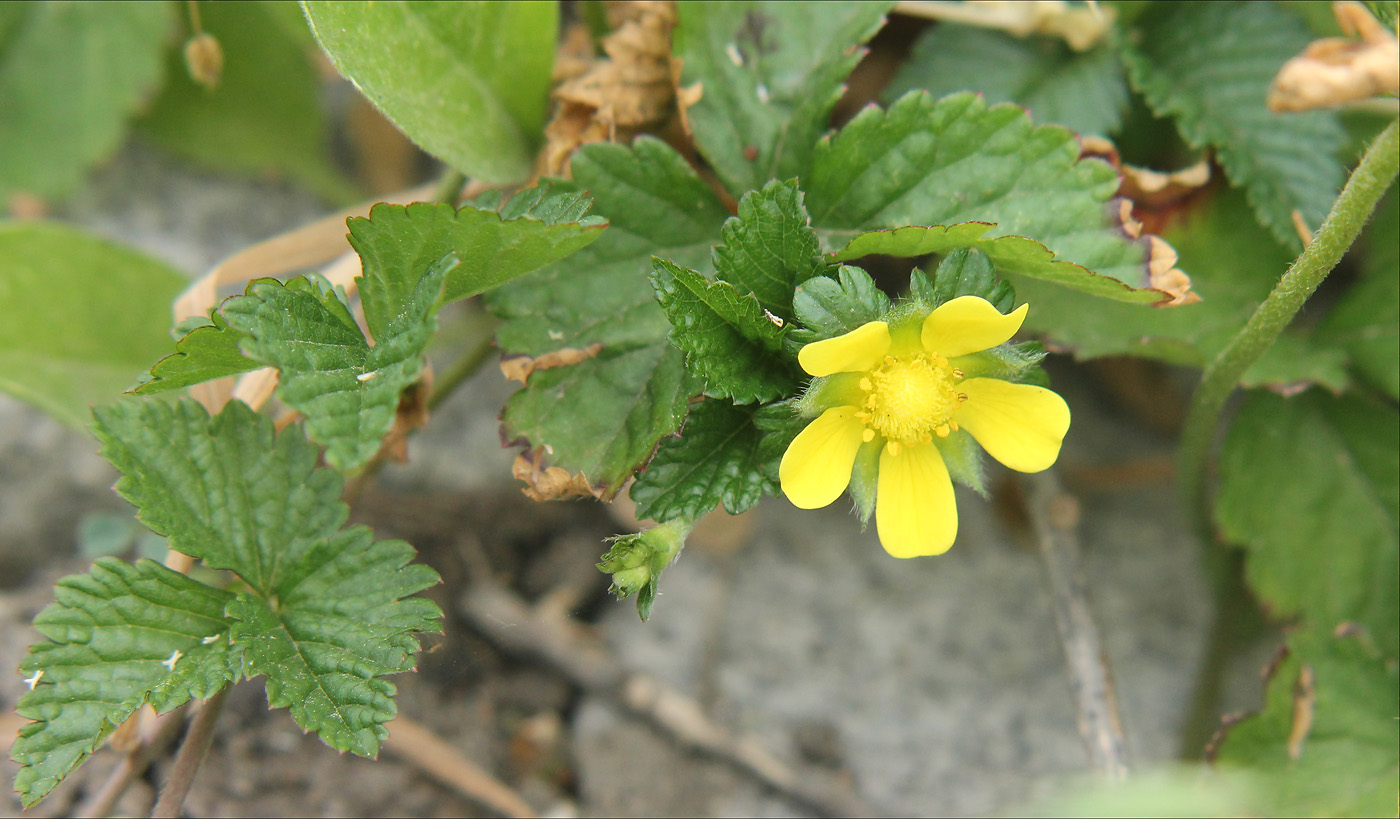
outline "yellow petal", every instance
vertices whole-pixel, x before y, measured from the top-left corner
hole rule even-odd
[[[902,558],[942,554],[950,548],[956,538],[958,523],[952,483],[939,451],[931,444],[903,447],[898,455],[891,455],[888,445],[880,457],[876,502],[877,529],[883,547],[893,556]]]
[[[992,378],[972,378],[959,384],[958,390],[968,396],[954,417],[991,456],[1008,467],[1021,472],[1038,472],[1051,466],[1058,457],[1062,441],[1070,425],[1070,411],[1064,400],[1054,392],[1037,386],[1011,383]]]
[[[863,422],[855,418],[857,407],[843,406],[827,410],[803,430],[790,444],[781,461],[779,473],[782,491],[795,506],[805,509],[821,508],[830,504],[842,494],[850,480],[857,451],[862,443]]]
[[[815,376],[825,376],[843,372],[857,372],[872,369],[882,361],[890,346],[890,336],[888,326],[883,320],[867,323],[856,329],[840,336],[806,345],[799,352],[799,363],[808,374]]]
[[[951,358],[995,347],[1007,341],[1019,330],[1029,306],[1024,304],[1008,315],[1003,315],[987,300],[974,296],[962,296],[945,303],[933,311],[925,320],[922,328],[921,339],[925,351]]]

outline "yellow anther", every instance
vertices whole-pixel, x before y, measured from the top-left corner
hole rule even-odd
[[[875,433],[872,429],[866,428],[862,434],[862,440],[867,443],[873,441]]]
[[[941,438],[947,438],[950,433],[950,424],[942,424],[933,431]]]
[[[952,373],[953,377],[957,379],[961,379],[965,377],[964,373],[961,369],[953,368]]]
[[[960,392],[957,396],[957,401],[961,403],[968,400],[968,395]]]
[[[859,382],[859,388],[865,392],[869,392],[874,388],[869,378],[862,377]]]
[[[901,451],[901,446],[899,442],[895,441],[890,441],[887,445],[887,451],[892,456],[898,456]]]

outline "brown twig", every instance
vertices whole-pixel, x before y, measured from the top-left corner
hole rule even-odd
[[[212,741],[215,726],[230,688],[227,684],[202,705],[194,717],[174,762],[173,770],[152,811],[152,819],[176,819],[202,762],[206,755]]]
[[[722,761],[825,816],[871,816],[874,809],[829,775],[792,766],[773,755],[757,738],[738,734],[710,717],[698,702],[660,681],[626,671],[603,645],[586,637],[576,621],[532,607],[509,590],[489,582],[479,582],[460,598],[459,610],[475,628],[503,650],[543,661],[589,692],[608,697],[633,716],[642,718],[684,744]]]
[[[1050,596],[1078,714],[1078,724],[1094,769],[1110,780],[1124,780],[1128,772],[1124,734],[1119,716],[1114,686],[1096,623],[1092,615],[1081,565],[1077,529],[1080,514],[1077,500],[1064,491],[1055,472],[1047,470],[1027,477],[1029,511],[1050,589]]]
[[[388,724],[389,740],[384,743],[383,749],[398,756],[469,799],[504,816],[528,819],[538,815],[520,795],[466,758],[459,750],[416,722],[401,715]]]

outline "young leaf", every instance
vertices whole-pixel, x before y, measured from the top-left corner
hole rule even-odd
[[[1244,770],[1263,777],[1270,804],[1255,815],[1300,816],[1373,816],[1392,813],[1400,794],[1400,749],[1396,740],[1396,722],[1400,715],[1400,676],[1396,672],[1395,655],[1378,656],[1367,646],[1365,635],[1337,636],[1314,629],[1296,631],[1289,635],[1289,654],[1271,671],[1263,712],[1228,728],[1215,760],[1221,771]]]
[[[127,120],[161,81],[162,57],[175,6],[163,3],[107,2],[103,3],[19,3],[0,12],[0,26],[8,30],[0,46],[0,148],[0,202],[16,191],[44,197],[60,197],[74,190],[89,167],[120,147]]]
[[[502,350],[536,356],[567,348],[581,350],[601,344],[600,352],[573,365],[537,371],[505,407],[502,420],[507,439],[525,439],[538,448],[548,447],[554,464],[584,474],[605,493],[616,491],[650,455],[657,440],[676,431],[691,399],[703,386],[685,371],[682,354],[665,338],[671,328],[649,285],[653,255],[667,257],[680,266],[708,272],[711,248],[728,213],[713,193],[678,154],[657,140],[643,136],[630,148],[607,144],[586,145],[573,157],[574,182],[595,196],[595,210],[610,219],[610,226],[594,244],[540,271],[487,294],[487,305],[504,320],[496,335]]]
[[[729,513],[736,515],[748,510],[765,495],[777,493],[776,463],[769,469],[767,453],[761,445],[766,434],[755,425],[755,416],[760,408],[737,406],[729,401],[710,399],[694,403],[678,437],[663,439],[654,457],[632,486],[630,495],[638,505],[636,514],[640,518],[665,522],[677,517],[698,518],[722,503]]]
[[[983,222],[971,222],[948,226],[910,226],[858,234],[831,257],[835,262],[847,261],[877,254],[911,258],[932,254],[945,255],[958,248],[976,248],[987,255],[1000,273],[1040,279],[1102,297],[1137,304],[1153,304],[1163,300],[1163,293],[1153,289],[1135,289],[1116,279],[1097,274],[1079,265],[1055,259],[1055,254],[1038,241],[1021,236],[1000,236],[996,238],[984,238],[996,225]]]
[[[451,301],[479,294],[549,264],[592,243],[602,234],[607,222],[599,217],[584,217],[590,200],[586,194],[568,193],[551,194],[547,186],[517,194],[500,214],[493,208],[464,207],[456,211],[447,203],[417,203],[406,205],[375,204],[367,218],[349,218],[350,242],[362,259],[364,273],[360,288],[367,320],[372,328],[385,325],[403,306],[417,284],[417,271],[426,270],[449,253],[455,253],[461,264],[447,279],[444,301]]]
[[[837,280],[827,276],[813,277],[798,287],[793,297],[794,313],[802,328],[792,333],[792,339],[806,343],[831,338],[854,330],[866,323],[877,320],[890,309],[890,301],[865,271],[857,267],[843,265],[839,268]]]
[[[1221,189],[1208,204],[1190,211],[1166,232],[1166,238],[1181,254],[1181,265],[1192,272],[1192,290],[1201,294],[1202,302],[1164,310],[1144,310],[1027,278],[1017,280],[1018,297],[1031,305],[1026,324],[1028,330],[1045,335],[1059,347],[1073,350],[1079,358],[1126,354],[1157,359],[1180,365],[1202,367],[1236,334],[1267,295],[1291,261],[1291,256],[1266,230],[1251,219],[1238,219],[1238,213],[1247,208],[1242,193]],[[1338,348],[1317,344],[1292,332],[1284,334],[1242,380],[1242,384],[1288,387],[1301,383],[1320,383],[1338,391],[1347,385],[1344,355]]]
[[[311,41],[304,18],[292,3],[298,33],[285,24],[286,13],[277,7],[285,1],[243,2],[201,0],[199,14],[203,29],[217,39],[224,55],[221,79],[213,89],[192,80],[178,42],[167,52],[165,86],[138,127],[167,151],[222,170],[262,174],[272,172],[303,184],[331,202],[354,201],[364,195],[332,164],[327,146],[328,133],[320,83],[307,46]]]
[[[1327,397],[1314,390],[1289,400],[1266,393],[1253,394],[1233,423],[1220,461],[1221,483],[1216,516],[1224,536],[1248,549],[1247,577],[1256,595],[1278,616],[1301,616],[1309,626],[1328,632],[1344,621],[1362,624],[1390,656],[1400,655],[1400,445],[1400,417],[1394,408],[1351,397]]]
[[[825,267],[817,237],[811,226],[796,179],[782,182],[773,179],[759,191],[749,191],[739,202],[738,215],[727,220],[722,229],[722,244],[714,248],[713,259],[717,279],[732,284],[741,292],[752,292],[763,309],[786,320],[792,319],[792,297],[795,287],[813,276],[823,272]]]
[[[544,123],[558,23],[558,4],[493,2],[463,3],[408,2],[380,3],[342,3],[325,0],[307,0],[302,4],[317,40],[339,70],[416,143],[468,176],[502,184],[526,178]]]
[[[1158,286],[1148,265],[1155,251],[1149,237],[1131,238],[1120,209],[1110,202],[1119,184],[1112,167],[1095,159],[1079,160],[1080,144],[1069,130],[1055,126],[1033,126],[1023,109],[1012,105],[986,106],[978,96],[964,92],[936,101],[925,92],[910,92],[883,111],[872,107],[863,111],[834,136],[817,144],[811,175],[806,179],[807,207],[822,239],[840,247],[857,231],[917,225],[952,225],[979,220],[996,224],[982,239],[1014,235],[1034,237],[1058,257],[1138,289]]]
[[[1103,45],[1086,52],[1075,52],[1058,39],[1039,37],[1012,37],[1004,33],[944,22],[923,32],[885,97],[895,99],[912,89],[925,89],[936,99],[960,91],[978,91],[988,103],[1014,102],[1027,108],[1037,123],[1063,125],[1079,133],[1107,136],[1117,130],[1130,96],[1117,52]]]
[[[814,143],[827,127],[828,118],[863,50],[858,47],[879,29],[892,2],[846,2],[825,4],[818,15],[799,4],[776,2],[686,2],[679,5],[680,22],[674,33],[674,50],[682,65],[681,85],[700,84],[703,92],[698,102],[685,110],[698,148],[734,196],[758,188],[772,178],[787,178],[807,172]]]
[[[1265,106],[1268,89],[1280,66],[1306,47],[1312,38],[1302,20],[1274,3],[1216,3],[1171,3],[1150,7],[1135,25],[1135,41],[1122,47],[1131,80],[1157,114],[1175,116],[1181,134],[1195,147],[1213,147],[1233,183],[1246,189],[1257,218],[1294,252],[1302,248],[1291,215],[1296,209],[1313,229],[1325,218],[1343,178],[1343,168],[1336,158],[1347,136],[1332,112],[1273,113]]]
[[[0,368],[0,389],[38,406],[76,429],[88,423],[90,404],[114,400],[156,359],[169,349],[170,303],[188,281],[181,273],[137,251],[59,223],[0,223]]]
[[[791,393],[797,386],[789,362],[781,354],[784,332],[780,325],[764,315],[763,309],[752,295],[742,295],[728,282],[708,282],[703,275],[658,258],[653,260],[655,270],[652,280],[658,301],[672,323],[671,342],[686,353],[687,369],[705,380],[707,396],[729,398],[740,404],[771,401]]]
[[[306,416],[308,435],[326,447],[326,461],[340,469],[356,468],[373,456],[392,427],[401,392],[421,377],[424,351],[436,327],[436,311],[445,278],[458,264],[451,254],[427,270],[404,295],[395,313],[377,312],[369,325],[377,343],[370,347],[341,298],[318,277],[319,284],[302,277],[286,285],[270,278],[250,282],[245,296],[230,299],[219,309],[232,328],[244,334],[242,349],[251,357],[280,369],[279,398]],[[376,296],[389,286],[381,279],[373,279]],[[410,269],[395,268],[398,277],[410,276]]]
[[[221,636],[231,628],[223,609],[234,595],[211,587],[145,559],[132,566],[114,558],[100,558],[86,574],[64,577],[55,588],[56,601],[35,617],[34,626],[47,640],[33,645],[19,669],[33,682],[16,707],[20,716],[36,721],[22,727],[11,749],[11,758],[20,765],[15,784],[25,808],[35,805],[102,743],[117,726],[148,701],[162,714],[193,697],[205,699],[239,676],[239,656]]]
[[[294,429],[275,436],[272,421],[233,401],[212,420],[198,403],[119,404],[94,410],[104,454],[123,474],[115,489],[137,507],[141,519],[153,530],[168,537],[172,548],[237,575],[250,587],[228,604],[233,645],[244,649],[250,675],[266,674],[270,704],[290,707],[293,719],[335,748],[373,757],[394,713],[393,686],[379,677],[411,669],[417,645],[412,633],[438,631],[438,608],[428,600],[406,597],[437,582],[437,574],[424,565],[408,565],[414,550],[402,541],[375,541],[365,527],[342,528],[349,512],[340,499],[343,481],[336,471],[316,467],[317,449]]]
[[[176,343],[176,352],[161,359],[151,368],[148,379],[128,392],[139,395],[147,395],[185,387],[211,380],[260,368],[263,364],[246,356],[240,348],[240,342],[247,336],[229,327],[221,313],[214,311],[211,315],[212,325],[204,325],[194,329]]]

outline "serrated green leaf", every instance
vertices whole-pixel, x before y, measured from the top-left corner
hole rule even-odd
[[[352,3],[306,0],[302,3],[317,39],[341,73],[352,80],[367,98],[419,145],[466,175],[498,184],[519,181],[528,175],[535,148],[540,142],[548,98],[558,22],[558,4],[505,2],[445,3],[428,2]]]
[[[140,125],[140,130],[166,150],[219,170],[266,175],[271,173],[299,182],[332,202],[350,202],[364,195],[336,167],[330,158],[327,124],[320,84],[305,44],[311,39],[299,9],[291,0],[252,1],[202,0],[198,11],[203,30],[217,39],[224,55],[222,75],[216,88],[203,87],[191,78],[183,56],[183,42],[174,42],[166,57],[166,84]],[[287,9],[292,9],[300,32],[286,25]]]
[[[1015,302],[1015,292],[1009,283],[997,279],[992,260],[987,254],[976,248],[957,248],[946,254],[940,263],[932,280],[916,269],[911,272],[910,292],[913,297],[923,299],[927,308],[932,309],[961,296],[974,296],[986,300],[1003,314],[1011,313]]]
[[[1266,778],[1267,807],[1260,815],[1293,816],[1378,816],[1393,813],[1400,794],[1400,748],[1395,727],[1400,713],[1400,679],[1393,656],[1378,656],[1365,643],[1365,637],[1339,637],[1311,630],[1291,633],[1288,656],[1272,671],[1263,712],[1229,728],[1217,757],[1217,766],[1227,771],[1246,769]],[[1311,723],[1304,734],[1295,735],[1302,707]]]
[[[1236,334],[1275,285],[1292,260],[1290,255],[1256,222],[1237,218],[1245,205],[1243,195],[1230,189],[1217,192],[1208,204],[1192,211],[1166,231],[1166,238],[1180,253],[1181,267],[1192,272],[1192,290],[1201,296],[1202,302],[1166,309],[1145,310],[1136,306],[1112,302],[1028,278],[1017,280],[1018,297],[1030,305],[1025,329],[1045,335],[1059,347],[1072,350],[1080,359],[1123,354],[1157,359],[1180,365],[1203,366]],[[1335,349],[1286,332],[1241,381],[1248,386],[1290,387],[1300,383],[1320,383],[1339,391],[1347,385],[1343,356]]]
[[[817,144],[811,174],[804,180],[807,206],[822,242],[841,248],[859,231],[918,225],[951,225],[979,221],[997,225],[981,238],[1031,236],[1060,258],[1139,290],[1151,286],[1147,262],[1151,251],[1147,238],[1131,239],[1123,229],[1120,212],[1110,201],[1118,188],[1118,175],[1103,161],[1079,158],[1080,143],[1073,133],[1059,126],[1033,126],[1022,108],[1007,104],[989,108],[973,93],[958,94],[936,101],[924,91],[906,94],[887,109],[866,108],[834,136]]]
[[[893,2],[826,2],[818,15],[799,4],[776,2],[681,2],[673,48],[682,65],[681,85],[700,83],[703,92],[698,102],[686,110],[697,147],[735,197],[774,178],[786,178],[806,173],[816,139],[826,130],[829,114],[844,89],[843,83],[864,52],[858,46],[876,33]]]
[[[1395,400],[1400,400],[1400,215],[1397,211],[1397,197],[1392,194],[1378,211],[1368,227],[1361,277],[1343,296],[1324,321],[1317,334],[1320,341],[1342,347],[1350,354],[1354,368],[1367,381]]]
[[[414,550],[402,541],[375,541],[365,527],[342,529],[349,511],[339,499],[344,484],[338,472],[316,466],[317,449],[295,429],[275,436],[272,423],[235,400],[212,420],[196,402],[182,401],[174,405],[152,402],[98,408],[95,412],[104,455],[123,473],[116,490],[137,506],[142,522],[170,539],[172,548],[238,575],[251,588],[228,604],[233,644],[245,649],[250,674],[267,674],[270,703],[291,706],[291,714],[304,729],[317,731],[330,746],[372,757],[393,713],[392,686],[378,677],[411,668],[417,647],[413,632],[437,631],[440,613],[431,601],[404,598],[437,582],[437,574],[425,566],[409,564]]]
[[[234,595],[206,585],[145,559],[132,566],[114,558],[101,558],[87,574],[67,576],[55,586],[56,601],[35,617],[34,626],[47,640],[33,645],[19,669],[35,681],[18,703],[18,715],[36,721],[24,726],[11,749],[11,758],[21,766],[15,784],[25,807],[33,806],[96,749],[113,730],[147,701],[163,714],[191,698],[207,698],[238,676],[239,658],[219,636],[231,628],[223,609]]]
[[[1310,626],[1327,632],[1345,620],[1362,624],[1391,657],[1400,654],[1400,416],[1395,409],[1354,397],[1330,397],[1313,390],[1292,399],[1261,393],[1252,395],[1231,426],[1220,463],[1221,483],[1215,516],[1225,537],[1248,549],[1247,578],[1256,595],[1277,615],[1301,617]]]
[[[742,292],[752,292],[762,308],[785,320],[792,320],[792,297],[795,287],[825,269],[817,236],[811,228],[796,179],[782,182],[773,180],[760,191],[749,191],[739,202],[738,215],[726,221],[722,229],[722,244],[714,248],[713,259],[717,279],[732,284]]]
[[[1025,106],[1037,123],[1063,125],[1079,133],[1107,136],[1118,129],[1130,96],[1116,50],[1104,45],[1086,52],[1075,52],[1057,38],[1039,37],[1016,38],[1000,32],[945,22],[922,33],[885,96],[893,100],[913,89],[925,89],[936,98],[960,91],[978,91],[989,104],[1012,102]]]
[[[1194,148],[1213,147],[1231,182],[1246,189],[1257,218],[1285,245],[1297,252],[1302,246],[1290,214],[1299,211],[1305,224],[1315,227],[1323,221],[1343,180],[1343,168],[1335,157],[1346,141],[1345,132],[1332,112],[1272,113],[1265,104],[1269,86],[1282,64],[1306,48],[1312,37],[1301,20],[1273,3],[1213,2],[1179,2],[1154,5],[1137,21],[1131,43],[1125,43],[1122,50],[1131,81],[1158,115],[1175,117],[1181,133]]]
[[[1152,304],[1164,300],[1164,293],[1151,289],[1134,289],[1115,279],[1097,274],[1079,265],[1055,259],[1055,254],[1038,241],[1021,236],[984,237],[998,226],[982,221],[945,226],[912,226],[863,233],[853,238],[831,258],[840,263],[876,254],[912,258],[932,254],[945,255],[958,248],[974,248],[986,254],[1001,274],[1035,278],[1102,297],[1137,304]]]
[[[584,215],[591,200],[586,194],[568,193],[550,194],[547,185],[537,190],[521,192],[510,200],[501,214],[493,208],[464,207],[456,211],[446,203],[376,204],[367,218],[348,219],[351,243],[363,261],[364,275],[360,289],[366,317],[371,327],[382,326],[402,309],[417,284],[417,272],[429,268],[449,253],[455,253],[461,264],[447,279],[444,297],[445,302],[476,295],[549,264],[592,243],[602,234],[607,221]]]
[[[695,403],[688,415],[679,437],[663,440],[650,463],[631,488],[631,498],[638,503],[637,517],[663,522],[679,517],[698,518],[722,503],[729,513],[735,515],[745,512],[766,495],[777,493],[776,467],[770,470],[761,445],[765,434],[755,424],[756,407],[742,407],[721,399],[710,399]]]
[[[710,282],[702,275],[657,257],[652,280],[658,301],[672,323],[671,342],[685,352],[688,370],[705,380],[707,395],[717,398],[730,398],[741,404],[770,401],[790,394],[797,386],[790,363],[782,354],[784,329],[765,315],[763,309],[753,295],[743,295],[727,282]]]
[[[170,303],[188,280],[167,265],[127,247],[62,224],[27,222],[0,225],[0,389],[38,406],[76,429],[89,421],[89,404],[113,400],[134,383],[151,362],[169,350]]]
[[[444,281],[457,264],[455,256],[449,255],[415,280],[410,291],[399,289],[402,299],[394,313],[376,312],[369,324],[377,343],[370,347],[340,295],[330,290],[322,279],[318,286],[301,277],[286,285],[270,278],[250,282],[245,296],[228,299],[219,310],[231,327],[244,335],[240,347],[250,357],[279,368],[278,398],[306,416],[308,435],[326,447],[326,461],[339,469],[357,468],[374,455],[393,424],[401,392],[420,379],[424,352],[436,328],[436,312]],[[390,283],[398,285],[413,273],[400,267],[369,280],[380,305],[390,303],[385,292]]]
[[[793,296],[794,312],[803,329],[792,334],[793,339],[805,343],[830,338],[852,331],[869,322],[880,319],[890,308],[890,301],[865,271],[857,267],[841,265],[836,279],[825,276],[811,278],[798,287]]]
[[[216,311],[209,316],[214,323],[195,328],[176,343],[176,352],[163,358],[152,367],[148,379],[128,392],[139,395],[147,395],[185,387],[211,380],[260,368],[263,364],[243,354],[239,344],[247,336],[229,327],[225,318]]]
[[[174,7],[169,3],[115,2],[96,3],[24,3],[12,8],[0,56],[0,112],[0,201],[19,191],[47,198],[67,195],[77,186],[90,166],[121,147],[127,118],[139,108],[161,79],[162,57]]]
[[[536,356],[564,348],[583,349],[602,344],[599,354],[574,365],[537,371],[507,405],[502,418],[507,439],[525,439],[538,448],[548,447],[554,464],[584,474],[605,492],[614,492],[651,453],[656,441],[678,429],[690,398],[703,389],[699,381],[686,373],[682,354],[665,339],[671,328],[649,285],[653,254],[702,272],[709,271],[711,249],[728,214],[710,189],[677,153],[657,140],[643,136],[630,148],[605,144],[584,145],[571,161],[575,184],[593,193],[596,211],[610,220],[610,226],[596,243],[540,271],[487,294],[487,306],[504,320],[496,336],[502,350]]]

